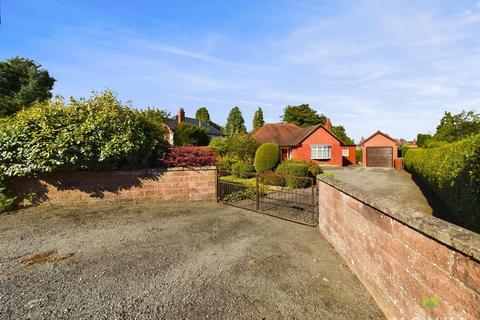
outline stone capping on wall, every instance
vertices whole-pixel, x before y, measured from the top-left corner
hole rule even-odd
[[[317,179],[365,204],[366,204],[382,212],[386,215],[420,232],[428,237],[446,245],[451,248],[479,261],[480,261],[480,234],[476,233],[433,216],[412,209],[398,202],[381,197],[375,197],[370,193],[357,187],[338,180],[330,176],[318,175]]]

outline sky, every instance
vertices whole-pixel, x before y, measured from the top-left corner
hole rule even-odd
[[[213,121],[223,125],[232,106],[239,106],[250,129],[255,109],[263,107],[266,123],[280,122],[284,106],[307,103],[320,113],[327,115],[334,125],[343,125],[349,135],[357,141],[379,129],[394,137],[412,139],[420,132],[434,132],[445,110],[456,113],[464,109],[480,111],[480,2],[459,0],[343,1],[278,0],[250,1],[135,1],[1,0],[0,55],[1,60],[16,56],[28,57],[41,64],[56,80],[53,93],[68,97],[89,96],[92,91],[114,90],[123,102],[130,101],[135,108],[155,107],[165,109],[174,116],[183,105],[187,115],[193,117],[198,106],[207,106]]]

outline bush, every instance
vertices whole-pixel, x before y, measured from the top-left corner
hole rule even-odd
[[[223,170],[227,170],[231,171],[232,167],[233,164],[237,162],[238,161],[228,156],[224,156],[224,157],[219,158],[218,163],[219,168]]]
[[[304,188],[310,186],[311,184],[309,165],[305,163],[298,163],[286,161],[281,163],[280,163],[276,170],[277,173],[284,175],[285,179],[286,186],[292,188]]]
[[[323,172],[322,168],[312,161],[304,160],[291,159],[289,160],[284,161],[280,164],[287,165],[294,164],[298,164],[307,165],[308,167],[309,174],[308,176],[312,178],[317,178],[315,177]]]
[[[406,152],[411,148],[407,145],[403,145],[398,148],[399,155],[398,156],[402,158],[405,158]]]
[[[406,168],[423,181],[437,194],[452,211],[464,227],[480,232],[480,134],[470,138],[441,147],[430,149],[411,149],[406,153],[405,160]]]
[[[227,154],[227,139],[224,137],[215,137],[211,139],[208,146],[214,150],[219,155],[223,157],[224,156]]]
[[[280,158],[280,151],[279,146],[273,143],[265,143],[260,146],[256,151],[254,165],[256,172],[261,173],[274,169],[279,162]]]
[[[13,202],[15,198],[11,197],[8,195],[7,194],[6,188],[4,182],[4,177],[3,179],[0,175],[0,213],[6,210],[10,209],[13,204]]]
[[[276,173],[272,171],[267,171],[259,175],[259,179],[261,184],[273,186],[285,186],[286,184],[285,178],[282,174]]]
[[[358,150],[356,150],[356,164],[360,164],[363,160],[363,156],[362,149]]]
[[[127,106],[122,105],[112,92],[107,91],[100,94],[94,94],[91,99],[72,100],[68,106],[59,98],[53,101],[46,101],[20,111],[10,117],[0,120],[0,171],[4,172],[6,176],[21,176],[59,170],[95,170],[129,168],[141,168],[150,166],[166,148],[167,144],[163,139],[164,132],[160,126],[154,125],[137,112]]]
[[[186,146],[181,147],[171,147],[163,156],[159,161],[166,167],[188,167],[211,166],[216,165],[217,161],[217,158],[212,149],[206,147]]]
[[[232,175],[238,178],[245,178],[243,179],[249,178],[253,175],[251,173],[255,171],[254,166],[247,162],[235,162],[231,167]]]
[[[444,141],[436,140],[432,139],[427,141],[423,144],[423,148],[429,149],[431,148],[435,148],[445,146],[449,144],[448,142]]]
[[[244,161],[252,163],[255,157],[255,154],[260,144],[250,135],[248,134],[237,133],[227,138],[226,142],[227,146],[227,155],[232,158],[236,159],[240,161]]]
[[[187,145],[202,146],[208,146],[210,139],[207,129],[199,126],[191,125],[186,123],[182,123],[174,129],[174,142],[175,146],[183,146]]]

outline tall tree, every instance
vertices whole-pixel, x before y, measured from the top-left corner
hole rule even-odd
[[[343,126],[339,125],[340,126],[332,126],[332,131],[334,135],[348,145],[352,145],[354,144],[354,140],[352,139],[346,134],[345,129]]]
[[[222,127],[214,122],[210,119],[210,115],[208,109],[205,107],[200,107],[196,112],[195,117],[196,119],[206,123],[219,130],[222,131],[223,129]]]
[[[195,117],[196,119],[204,122],[210,124],[211,121],[209,112],[207,108],[205,107],[200,107],[196,112]]]
[[[471,135],[480,133],[480,114],[476,113],[473,111],[463,111],[458,114],[453,115],[449,112],[445,112],[444,116],[443,116],[434,136],[434,139],[437,140],[451,142],[459,140],[467,137]]]
[[[301,127],[307,127],[313,125],[320,124],[324,124],[326,120],[326,116],[322,114],[320,115],[313,109],[307,104],[303,104],[296,106],[289,106],[291,105],[286,106],[284,110],[284,114],[282,118],[283,122],[288,123],[294,124]]]
[[[245,122],[242,114],[240,110],[236,105],[234,108],[232,108],[229,114],[227,119],[227,123],[225,128],[225,132],[227,136],[230,136],[237,133],[246,133],[247,131],[245,126]]]
[[[49,75],[48,70],[42,69],[40,65],[29,59],[17,57],[0,62],[0,116],[4,116],[12,114],[25,107],[30,107],[33,103],[43,101],[52,97],[51,92],[55,79]]]
[[[253,130],[254,132],[265,124],[264,119],[263,111],[261,107],[259,107],[256,111],[253,118]]]

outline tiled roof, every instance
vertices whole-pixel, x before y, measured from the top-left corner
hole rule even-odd
[[[199,120],[193,118],[185,117],[184,122],[185,123],[192,125],[199,126],[203,127],[207,129],[209,135],[218,136],[222,136],[224,135],[221,131],[210,125],[206,123]],[[168,126],[172,129],[176,128],[178,124],[178,116],[174,116],[174,117],[168,120],[167,122]]]
[[[397,144],[399,144],[398,140],[397,140],[393,138],[387,134],[382,132],[382,131],[379,130],[367,138],[362,140],[359,145],[362,145],[367,141],[371,139],[375,136],[379,134],[396,143]]]
[[[311,126],[304,128],[302,128],[292,124],[281,123],[279,124],[266,124],[257,130],[253,135],[256,140],[262,143],[274,143],[284,147],[289,146],[296,146],[299,144],[312,133],[319,128],[325,128],[320,124]],[[329,130],[325,129],[329,133],[343,144],[343,142],[339,139],[332,133]]]

